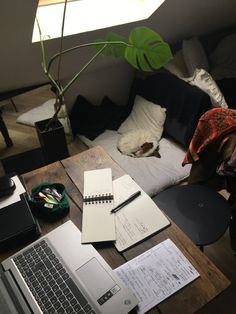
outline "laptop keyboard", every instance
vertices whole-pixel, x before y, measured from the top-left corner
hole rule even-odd
[[[43,313],[53,314],[54,313],[58,314],[67,313],[91,314],[96,313],[76,285],[71,277],[57,257],[55,251],[54,253],[49,243],[44,239],[14,258],[15,263]]]

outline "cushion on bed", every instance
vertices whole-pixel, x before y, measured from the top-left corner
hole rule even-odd
[[[106,129],[115,130],[116,130],[120,127],[121,123],[125,120],[129,113],[128,108],[125,106],[121,106],[114,103],[108,96],[104,96],[100,105],[102,113],[102,114],[106,115],[106,121],[107,119],[106,125]]]
[[[192,77],[184,78],[183,79],[190,84],[198,87],[208,94],[210,96],[211,102],[213,107],[217,107],[228,108],[228,106],[222,93],[214,79],[212,77],[206,70],[202,69],[196,69]]]
[[[121,168],[133,178],[141,187],[147,193],[151,196],[153,196],[168,187],[179,183],[188,177],[191,165],[181,166],[185,155],[185,150],[173,141],[165,138],[162,138],[159,143],[159,151],[162,158],[152,157],[148,157],[134,158],[120,153],[116,146],[118,140],[120,135],[117,131],[107,130],[101,134],[93,141],[91,141],[87,138],[83,136],[80,136],[81,140],[90,147],[93,147],[97,145],[101,145]]]
[[[197,87],[193,86],[174,75],[168,72],[163,71],[149,76],[144,80],[140,79],[136,79],[132,87],[129,101],[131,103],[135,93],[139,94],[146,99],[165,108],[166,108],[166,118],[164,128],[164,133],[170,136],[186,148],[188,147],[200,117],[204,112],[212,108],[210,97],[203,91]]]
[[[182,45],[182,49],[185,63],[187,67],[190,77],[194,72],[196,68],[201,68],[207,70],[205,71],[209,71],[209,65],[207,56],[203,46],[198,38],[199,37],[192,37],[192,38],[184,40],[183,39]]]
[[[160,139],[163,132],[163,126],[165,121],[166,115],[166,109],[160,106],[149,101],[138,95],[137,94],[134,101],[134,105],[130,114],[126,119],[121,125],[118,130],[119,133],[126,133],[135,130],[142,129],[146,130],[150,132],[155,136],[157,141]]]
[[[236,48],[236,33],[233,33],[229,35],[220,40],[217,46],[209,57],[211,66],[211,74],[214,78],[214,79],[218,80],[226,78],[236,78],[236,56],[235,52]]]
[[[84,135],[88,137],[88,138],[92,140],[95,138],[105,130],[105,122],[103,117],[101,116],[99,107],[94,105],[81,95],[79,95],[76,100],[69,115],[71,126],[72,132],[74,136],[79,133]]]
[[[164,67],[167,70],[171,73],[175,75],[180,78],[189,76],[189,73],[186,65],[184,59],[182,50],[178,50],[173,57]]]
[[[84,135],[90,139],[90,141],[94,139],[106,129],[111,129],[116,130],[124,120],[127,116],[127,108],[119,106],[112,102],[109,98],[105,96],[100,106],[96,106],[94,105],[82,95],[79,95],[76,100],[69,115],[71,127],[73,135],[79,134]]]

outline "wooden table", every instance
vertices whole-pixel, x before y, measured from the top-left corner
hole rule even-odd
[[[200,277],[154,308],[148,313],[178,313],[182,314],[187,313],[194,313],[215,297],[230,285],[229,281],[221,272],[179,228],[172,222],[170,227],[120,254],[111,243],[102,243],[93,245],[110,265],[115,268],[164,240],[170,238],[179,248],[200,274]],[[99,169],[109,167],[112,169],[113,179],[120,177],[125,173],[100,146],[96,147],[61,161],[46,166],[30,172],[23,175],[28,191],[31,191],[32,186],[36,185],[44,181],[51,182],[60,182],[65,184],[70,204],[70,211],[68,216],[56,222],[51,222],[39,220],[42,230],[43,235],[69,219],[71,219],[78,227],[81,231],[82,205],[83,179],[83,172],[86,170]],[[14,253],[13,251],[1,252],[1,260]]]

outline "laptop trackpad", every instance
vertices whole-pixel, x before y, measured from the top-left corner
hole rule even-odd
[[[88,291],[100,304],[104,303],[117,292],[120,290],[117,284],[96,258],[93,258],[76,270],[76,273],[84,285],[88,290]]]

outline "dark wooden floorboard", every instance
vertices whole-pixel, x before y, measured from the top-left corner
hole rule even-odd
[[[229,279],[231,283],[230,287],[227,289],[210,303],[202,309],[199,313],[204,314],[219,313],[236,314],[236,256],[232,250],[231,251],[230,245],[229,232],[227,231],[223,237],[215,243],[204,248],[204,252],[215,264]]]

